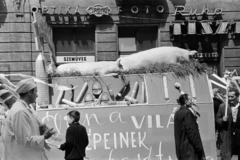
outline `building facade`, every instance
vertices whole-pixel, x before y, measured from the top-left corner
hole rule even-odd
[[[3,73],[22,73],[30,75],[35,75],[35,60],[40,51],[36,49],[33,21],[33,11],[41,12],[51,30],[50,38],[53,42],[55,51],[53,57],[57,64],[77,62],[104,61],[116,60],[119,57],[155,47],[164,46],[178,46],[183,48],[197,50],[198,54],[197,56],[201,62],[207,63],[210,68],[211,72],[221,75],[227,69],[232,70],[236,69],[240,74],[240,40],[239,36],[240,30],[240,23],[239,14],[240,2],[236,0],[149,0],[104,0],[100,1],[94,0],[69,0],[65,1],[61,0],[32,0],[28,1],[20,0],[0,0],[0,71]],[[50,50],[45,39],[44,48],[44,52],[49,60]]]

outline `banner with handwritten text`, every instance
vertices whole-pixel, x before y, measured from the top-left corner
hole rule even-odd
[[[177,105],[137,105],[135,106],[120,106],[108,107],[76,108],[81,114],[81,118],[80,123],[84,125],[87,129],[89,140],[89,144],[86,150],[86,157],[91,160],[176,160],[175,150],[174,133],[173,127],[174,123],[174,108]],[[206,155],[208,160],[215,160],[216,158],[215,136],[214,129],[213,112],[209,112],[209,108],[213,104],[199,104],[202,116],[200,117],[199,122],[200,131],[203,142]],[[66,119],[66,115],[70,110],[58,109],[54,110],[46,110],[38,111],[38,114],[43,122],[57,131],[56,137],[65,141],[65,133],[68,126]],[[53,148],[48,152],[49,160],[64,160],[64,153],[61,151]]]

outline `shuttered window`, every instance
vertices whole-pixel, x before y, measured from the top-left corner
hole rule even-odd
[[[68,28],[53,28],[53,37],[56,50],[56,55],[57,57],[68,56],[94,56],[95,54],[95,28],[93,27],[86,27],[70,28],[66,27]]]
[[[137,52],[153,48],[155,48],[157,43],[157,27],[122,27],[120,26],[118,30],[119,46],[119,52],[120,56],[122,55],[126,55]]]

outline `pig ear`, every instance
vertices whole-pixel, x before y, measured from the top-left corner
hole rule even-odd
[[[198,52],[195,50],[191,50],[193,51],[189,51],[189,55],[194,55]]]
[[[117,62],[117,66],[121,69],[123,69],[123,65],[121,63],[121,58],[118,58],[116,62]]]

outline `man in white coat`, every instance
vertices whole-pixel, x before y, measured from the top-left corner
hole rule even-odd
[[[42,127],[42,125],[34,113],[34,109],[30,107],[30,104],[35,103],[37,96],[37,91],[36,84],[32,78],[28,78],[30,79],[25,79],[21,81],[17,84],[16,92],[20,95],[20,99],[15,102],[9,112],[6,119],[5,128],[3,133],[4,153],[3,160],[48,160],[44,150],[48,147],[45,140],[51,137],[54,133],[52,129],[45,129],[44,131],[40,131]]]

